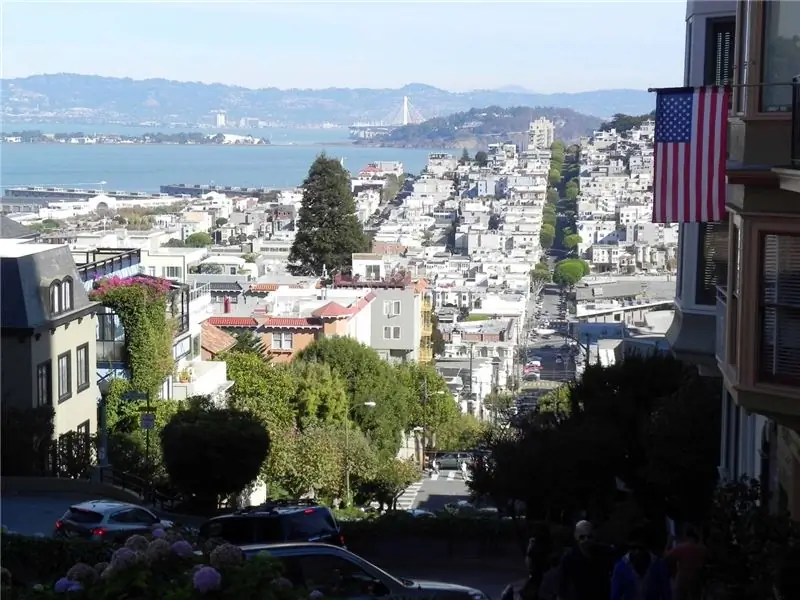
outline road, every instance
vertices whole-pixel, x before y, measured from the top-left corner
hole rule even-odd
[[[469,491],[460,471],[448,471],[442,470],[439,474],[424,478],[414,500],[413,507],[433,511],[442,510],[446,504],[469,499]]]

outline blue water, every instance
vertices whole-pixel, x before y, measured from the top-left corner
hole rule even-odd
[[[374,161],[402,161],[407,172],[417,173],[424,168],[428,153],[436,149],[365,148],[348,145],[343,139],[347,131],[338,129],[316,130],[281,130],[257,129],[250,133],[270,138],[275,146],[218,146],[3,144],[0,148],[0,184],[3,188],[17,186],[99,187],[101,181],[106,190],[158,192],[160,185],[172,183],[211,184],[234,186],[285,188],[301,184],[315,156],[324,151],[330,156],[345,159],[345,166],[353,172]],[[6,130],[36,129],[47,132],[88,130],[86,126],[16,125]],[[151,130],[144,128],[115,128],[106,125],[104,131],[137,135]]]

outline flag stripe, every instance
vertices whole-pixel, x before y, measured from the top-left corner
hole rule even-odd
[[[656,134],[654,146],[654,174],[653,185],[654,195],[653,222],[662,223],[708,222],[721,220],[725,213],[726,181],[725,155],[727,147],[727,126],[729,91],[723,87],[712,86],[683,91],[665,91],[658,94],[656,116]]]

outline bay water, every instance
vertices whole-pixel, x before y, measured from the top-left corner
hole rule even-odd
[[[272,144],[267,146],[205,145],[141,145],[23,144],[5,143],[0,146],[0,187],[31,186],[102,188],[109,190],[157,192],[160,185],[177,183],[251,187],[288,188],[301,184],[316,156],[323,152],[330,156],[344,159],[345,167],[355,173],[372,161],[402,161],[407,172],[417,173],[424,168],[429,153],[438,149],[400,148],[371,148],[355,146],[347,141],[347,129],[273,129],[265,128],[248,131],[232,130],[228,133],[249,134],[270,139]],[[38,130],[50,133],[73,132],[140,135],[157,131],[149,128],[82,125],[23,124],[6,124],[5,131]]]

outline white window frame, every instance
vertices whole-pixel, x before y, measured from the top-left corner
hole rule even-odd
[[[392,327],[390,326],[384,326],[383,329],[383,338],[386,340],[392,339],[391,337],[392,331]]]
[[[61,307],[62,311],[68,311],[73,309],[74,305],[74,297],[73,293],[74,287],[73,281],[71,277],[65,277],[61,283]]]
[[[392,339],[399,340],[401,337],[401,328],[395,325],[392,329]]]
[[[402,302],[399,300],[394,300],[396,301],[392,301],[392,315],[394,316],[398,316],[401,314]]]
[[[271,349],[274,350],[291,351],[293,348],[293,333],[284,331],[276,331],[272,333],[272,344]]]

